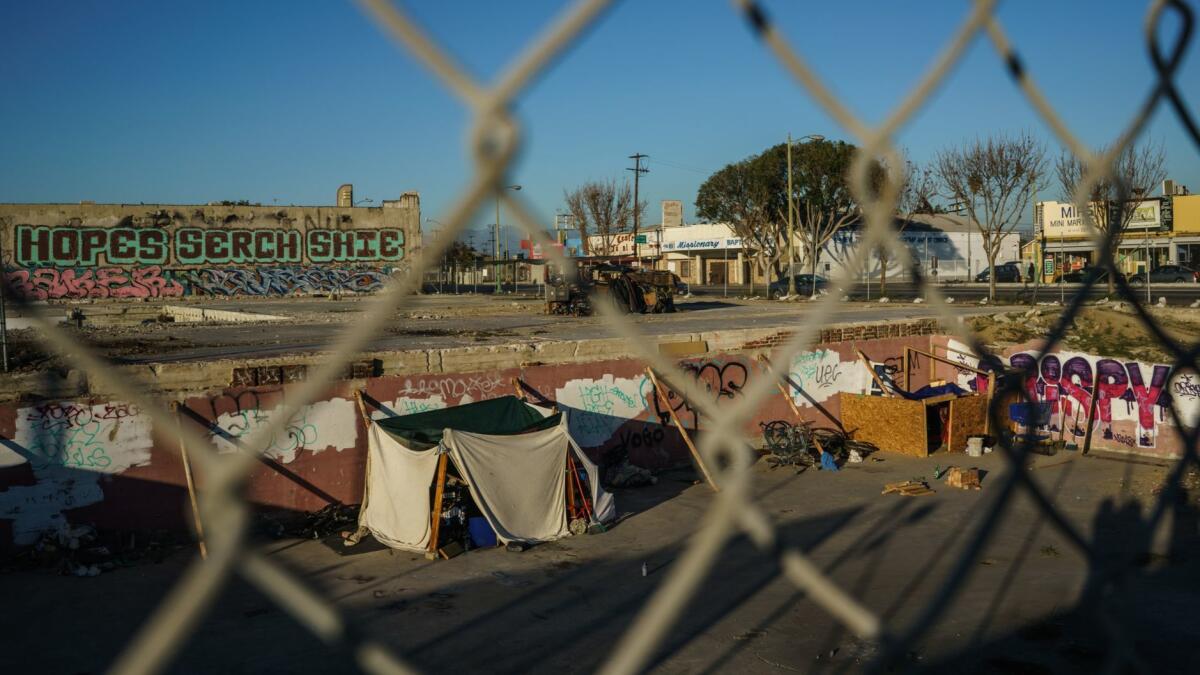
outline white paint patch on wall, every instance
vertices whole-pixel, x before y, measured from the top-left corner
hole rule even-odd
[[[839,353],[833,350],[818,349],[796,355],[793,359],[789,374],[793,382],[801,387],[803,393],[796,391],[795,387],[790,387],[794,402],[799,406],[814,406],[813,402],[822,403],[838,393],[864,393],[872,380],[865,367],[852,361],[842,361]]]
[[[358,413],[356,402],[343,398],[335,398],[302,407],[286,425],[264,444],[252,449],[263,452],[266,456],[286,464],[295,460],[302,449],[317,453],[332,447],[339,452],[356,446]],[[272,417],[280,413],[281,405],[268,410],[248,409],[235,413],[224,413],[218,416],[217,425],[235,439],[243,442],[269,423]],[[234,442],[218,434],[213,434],[213,441],[220,452],[234,452],[238,448]]]
[[[937,354],[948,359],[972,368],[977,368],[980,360],[969,346],[951,337],[947,342],[948,349],[945,350],[945,354]],[[958,370],[956,375],[955,384],[971,392],[976,376],[974,372]]]
[[[42,532],[57,529],[67,523],[63,511],[100,502],[104,498],[99,482],[103,474],[117,474],[130,468],[150,464],[152,437],[150,420],[133,405],[117,402],[98,404],[56,402],[18,409],[15,423],[16,427],[13,441],[0,449],[0,466],[14,466],[28,462],[36,480],[34,485],[13,486],[0,492],[0,518],[12,520],[15,544],[22,545],[34,543]]]
[[[646,396],[653,390],[645,376],[634,378],[616,378],[605,374],[601,379],[580,379],[567,381],[563,387],[556,389],[555,400],[568,413],[568,423],[572,436],[581,447],[597,447],[606,443],[623,424],[644,414],[647,408]]]

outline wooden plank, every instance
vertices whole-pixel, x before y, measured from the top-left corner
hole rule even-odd
[[[203,525],[198,507],[197,493],[182,430],[182,422],[179,415],[180,402],[173,402],[172,407],[175,413],[178,432],[180,455],[184,471],[185,483],[187,488],[194,525],[196,530],[198,547],[201,558],[206,559],[207,553]]]
[[[883,396],[888,397],[895,396],[891,389],[883,381],[873,367],[869,359],[861,350],[855,349],[855,351],[877,385],[879,386]]]
[[[948,452],[965,452],[968,437],[976,435],[985,435],[987,410],[987,398],[981,395],[971,395],[956,398],[949,403],[950,409],[949,419]]]
[[[667,410],[675,427],[679,430],[688,448],[706,480],[714,491],[719,492],[719,488],[714,481],[697,449],[693,443],[686,429],[679,420],[654,372],[650,367],[646,367],[646,371],[659,397],[660,402]]]
[[[842,393],[839,398],[843,427],[857,440],[870,442],[884,451],[920,457],[928,456],[926,417],[926,408],[923,403],[898,397],[882,397]]]
[[[448,454],[440,454],[438,462],[433,510],[431,516],[431,536],[429,548],[426,554],[426,559],[435,559],[437,555],[437,549],[440,527],[440,517],[442,508],[448,459]]]
[[[1089,409],[1085,434],[1085,440],[1081,452],[1082,455],[1087,455],[1090,449],[1091,442],[1094,423],[1098,405],[1098,394],[1101,377],[1098,372],[1095,377],[1089,404]]]

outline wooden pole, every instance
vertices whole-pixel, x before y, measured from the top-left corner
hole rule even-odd
[[[1087,420],[1087,427],[1085,433],[1085,439],[1081,454],[1085,455],[1089,453],[1094,421],[1098,405],[1098,395],[1101,376],[1097,373],[1092,389]]]
[[[719,492],[719,488],[714,481],[685,427],[680,422],[674,410],[670,405],[665,393],[651,367],[646,367],[646,371],[658,395],[660,402],[667,410],[675,427],[679,430],[689,450],[706,480],[714,491]]]
[[[175,413],[178,432],[180,454],[184,472],[185,482],[189,497],[193,520],[197,535],[199,551],[202,559],[207,559],[207,553],[203,526],[198,506],[197,494],[184,439],[182,432],[182,424],[179,411],[180,404],[176,401],[171,404]]]
[[[991,411],[991,405],[995,395],[996,383],[995,371],[990,371],[988,375],[988,388],[986,400],[986,406],[984,432],[985,435],[990,435]]]
[[[524,391],[520,384],[520,380],[516,377],[511,378],[514,388],[516,397],[523,401],[527,399]]]
[[[425,555],[426,559],[436,559],[440,525],[440,518],[442,507],[448,459],[446,453],[439,456],[436,478],[435,494],[431,516],[431,536],[429,548]]]
[[[902,366],[904,371],[903,376],[903,385],[906,392],[911,391],[910,385],[909,362],[910,364],[909,347],[905,346],[902,356]]]
[[[865,354],[861,350],[855,349],[856,352],[864,366],[868,371],[875,382],[880,388],[883,396],[894,396],[894,393],[890,391],[873,367]]]

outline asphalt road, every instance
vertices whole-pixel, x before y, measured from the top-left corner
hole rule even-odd
[[[1200,284],[1191,283],[1152,284],[1150,290],[1151,301],[1156,303],[1159,297],[1166,297],[1169,305],[1189,304],[1200,299]],[[966,300],[976,300],[988,296],[989,288],[985,283],[946,283],[938,285],[944,295]],[[1083,284],[1042,285],[1036,290],[1038,302],[1068,300],[1085,291]],[[1031,302],[1036,288],[1030,285],[1006,283],[997,285],[997,297],[999,301],[1023,304]],[[749,286],[694,285],[690,288],[693,295],[707,297],[744,297],[752,294]],[[890,282],[887,287],[887,296],[893,300],[911,300],[923,294],[917,285],[910,282]],[[849,294],[852,299],[857,301],[877,299],[881,294],[878,284],[857,284]],[[1110,295],[1106,285],[1100,284],[1086,290],[1086,299],[1097,300],[1107,297],[1115,299],[1122,297],[1120,289]],[[1145,287],[1131,289],[1139,300],[1145,301],[1147,297]],[[755,285],[753,296],[766,297],[766,286]]]

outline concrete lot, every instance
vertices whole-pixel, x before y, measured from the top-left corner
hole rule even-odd
[[[1029,475],[1049,493],[1066,520],[1101,552],[1090,564],[1019,490],[960,586],[947,582],[962,551],[1000,491],[1007,461],[996,453],[964,463],[963,455],[913,459],[891,455],[834,473],[755,469],[758,501],[774,520],[784,543],[807,551],[818,566],[898,632],[923,625],[919,639],[901,649],[900,668],[951,672],[1099,672],[1112,641],[1095,620],[1103,612],[1135,646],[1137,656],[1151,672],[1196,672],[1200,665],[1200,625],[1193,619],[1200,593],[1194,494],[1162,531],[1154,556],[1135,555],[1150,539],[1141,521],[1166,470],[1162,466],[1066,455],[1039,457]],[[687,539],[700,525],[715,496],[686,470],[664,474],[658,486],[616,493],[624,520],[605,534],[571,538],[516,554],[499,550],[475,551],[441,563],[386,549],[343,556],[323,542],[296,540],[258,544],[334,602],[356,626],[425,670],[468,672],[589,672],[602,663],[643,605],[670,574]],[[718,561],[656,653],[652,671],[667,673],[752,672],[858,672],[878,653],[879,646],[850,636],[827,613],[780,577],[776,562],[739,537],[728,542]],[[159,565],[147,564],[87,578],[61,577],[39,570],[2,574],[0,628],[9,648],[0,652],[0,672],[84,673],[105,669],[191,559],[186,549]],[[177,657],[171,672],[329,672],[355,669],[348,648],[323,644],[258,591],[234,579]],[[950,463],[986,469],[982,491],[968,493],[934,482],[935,495],[913,498],[879,494],[882,484],[924,475]],[[1124,572],[1116,586],[1094,586],[1103,568],[1115,562]],[[949,603],[931,615],[923,614],[930,602],[949,588]]]
[[[365,298],[279,298],[151,303],[113,302],[39,308],[51,316],[60,317],[75,307],[84,315],[83,336],[110,357],[126,363],[174,362],[234,357],[256,357],[315,352],[324,349],[369,306]],[[380,351],[554,340],[571,340],[612,336],[601,316],[581,318],[545,315],[542,300],[514,295],[499,299],[488,296],[423,295],[410,298],[384,331],[366,349]],[[759,328],[795,326],[813,311],[811,304],[697,297],[679,300],[677,314],[629,316],[647,336],[720,330],[728,327]],[[850,303],[840,303],[829,323],[911,319],[935,315],[927,305]],[[163,323],[156,320],[164,305],[182,305],[284,317],[280,321],[233,323]],[[999,308],[964,304],[954,308],[958,315],[993,314]],[[14,340],[37,343],[33,330],[15,334]],[[36,368],[37,360],[17,363]]]

